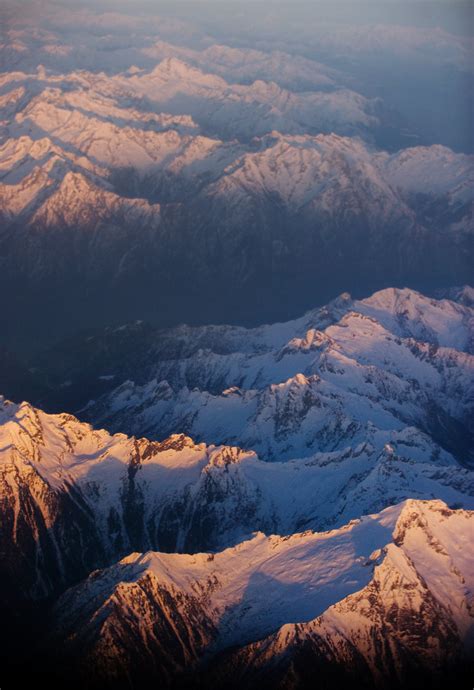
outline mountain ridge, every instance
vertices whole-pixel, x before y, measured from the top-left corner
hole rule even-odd
[[[150,649],[153,653],[153,676],[166,684],[169,662],[156,634],[169,636],[166,620],[177,621],[169,647],[175,650],[174,674],[199,670],[199,658],[210,647],[203,675],[221,687],[237,687],[244,679],[249,686],[310,687],[311,673],[303,674],[309,661],[321,665],[323,679],[334,664],[342,676],[351,677],[349,659],[369,687],[379,687],[389,676],[409,680],[414,674],[431,679],[457,661],[465,660],[471,643],[465,638],[472,625],[472,611],[465,605],[473,586],[469,570],[469,556],[458,551],[472,529],[472,512],[448,510],[441,501],[408,501],[374,516],[353,522],[339,530],[323,534],[305,533],[286,538],[255,536],[253,540],[213,556],[202,554],[194,557],[133,554],[107,571],[96,573],[61,599],[56,611],[58,631],[73,659],[78,639],[87,652],[77,667],[82,673],[86,663],[94,669],[96,683],[120,682],[123,672],[140,679],[140,667],[150,669]],[[245,637],[262,637],[262,624],[277,626],[278,616],[299,618],[298,603],[304,598],[304,618],[310,617],[308,606],[312,600],[325,610],[312,622],[287,623],[268,639],[242,646]],[[236,607],[228,607],[229,597],[239,600],[243,569],[250,568],[244,553],[251,547],[257,560],[259,552],[271,548],[262,564],[255,563],[259,577],[250,582]],[[351,580],[341,586],[356,590],[332,605],[331,597],[338,597],[337,586],[329,571],[336,561],[351,572]],[[368,626],[385,617],[386,646],[378,647]],[[443,572],[455,589],[436,588],[436,580],[429,577],[429,570],[436,562]],[[343,542],[359,529],[368,532],[350,557]],[[123,647],[124,615],[127,627],[135,632],[137,643],[133,652]],[[305,668],[289,666],[297,654],[306,658]],[[293,564],[291,586],[285,589],[288,559]],[[232,650],[211,660],[223,643]],[[317,580],[313,591],[307,590],[309,574]],[[367,555],[353,559],[363,542]],[[138,626],[138,609],[147,622]],[[304,574],[300,590],[297,586],[300,569]],[[454,533],[459,541],[458,549],[450,541]],[[218,603],[223,596],[227,605],[224,612]],[[355,573],[368,583],[361,588]],[[239,575],[237,592],[231,582]],[[282,588],[286,591],[283,600],[276,593]],[[451,557],[457,559],[455,569],[450,564]],[[198,615],[202,625],[192,625]],[[262,621],[260,610],[268,607]],[[167,590],[173,593],[173,600],[166,596]],[[224,636],[221,643],[212,640]]]

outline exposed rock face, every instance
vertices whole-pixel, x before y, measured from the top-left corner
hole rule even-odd
[[[467,533],[457,535],[460,539],[454,553],[448,545],[457,532],[457,520],[468,529],[469,515],[465,513],[453,514],[437,502],[420,503],[408,501],[400,514],[393,535],[394,541],[379,552],[373,578],[365,588],[330,607],[323,615],[308,623],[283,626],[276,634],[225,657],[217,674],[231,670],[236,686],[244,680],[249,687],[310,688],[314,682],[314,669],[320,670],[323,678],[358,679],[362,687],[413,687],[421,681],[446,682],[450,673],[456,672],[461,684],[472,666],[472,584],[465,574],[471,554],[464,560],[463,541]]]
[[[304,529],[327,529],[409,498],[441,498],[452,506],[474,507],[469,435],[472,431],[472,312],[465,289],[460,302],[428,299],[410,290],[386,290],[358,303],[344,295],[326,308],[311,312],[297,321],[249,330],[224,327],[186,328],[155,334],[138,327],[131,332],[151,346],[139,375],[167,374],[170,382],[154,380],[141,386],[126,383],[85,409],[90,419],[121,431],[166,437],[171,429],[181,428],[204,440],[233,445],[206,445],[177,434],[158,442],[99,431],[67,414],[48,415],[27,404],[1,403],[1,453],[2,551],[5,555],[2,577],[5,592],[35,600],[47,597],[133,551],[195,552],[227,548],[254,532],[287,534]],[[201,370],[203,391],[186,387]],[[122,362],[121,347],[105,349],[115,354],[110,363]]]
[[[132,551],[154,549],[189,552],[224,548],[256,530],[286,534],[305,528],[325,528],[369,512],[373,512],[409,496],[430,497],[434,492],[453,504],[474,507],[473,472],[460,467],[452,457],[415,429],[373,435],[373,441],[337,452],[317,453],[308,459],[276,463],[264,463],[252,452],[232,447],[197,444],[181,434],[159,443],[96,430],[68,415],[47,415],[26,404],[2,403],[1,501],[2,513],[3,590],[6,596],[40,599],[55,593],[99,567],[103,567]]]
[[[130,677],[132,681],[147,674],[165,681],[169,662],[161,636],[169,637],[166,621],[174,620],[173,643],[175,671],[198,669],[198,656],[207,650],[206,678],[218,687],[277,687],[286,688],[313,687],[315,668],[321,671],[322,679],[359,677],[365,687],[402,687],[417,679],[439,679],[440,673],[468,661],[473,645],[472,564],[473,512],[449,510],[441,501],[410,501],[328,533],[306,533],[285,538],[259,536],[221,554],[188,556],[153,554],[133,555],[109,569],[96,574],[63,596],[56,609],[58,632],[70,654],[80,653],[79,668],[91,670],[97,681],[111,683]],[[308,618],[319,609],[322,614],[307,622],[285,625],[269,637],[264,637],[265,628],[278,627],[280,620]],[[218,659],[209,666],[209,657],[219,653]],[[250,639],[261,639],[242,647]],[[223,653],[231,645],[234,650]]]
[[[115,430],[161,438],[178,428],[205,442],[229,443],[254,448],[265,461],[311,456],[316,451],[338,451],[373,439],[375,433],[414,427],[433,438],[462,463],[471,463],[474,371],[473,358],[473,309],[467,304],[429,299],[412,290],[386,289],[357,302],[347,295],[292,322],[248,330],[225,327],[176,329],[149,342],[149,357],[135,369],[137,383],[128,380],[81,411],[87,419]],[[108,362],[117,383],[130,373],[118,363]]]

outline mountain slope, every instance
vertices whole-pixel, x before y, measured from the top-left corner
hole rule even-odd
[[[136,68],[113,74],[91,71],[53,73],[43,68],[31,73],[17,71],[0,76],[0,189],[2,289],[12,295],[1,310],[6,330],[19,332],[13,324],[15,311],[23,310],[32,331],[39,330],[38,307],[52,292],[61,290],[70,309],[57,300],[43,317],[52,327],[75,328],[96,323],[104,310],[109,320],[152,317],[162,323],[186,319],[221,321],[237,308],[242,321],[260,321],[274,311],[278,318],[344,289],[363,290],[389,284],[451,284],[469,280],[472,251],[472,157],[438,146],[416,146],[391,154],[374,149],[373,142],[380,118],[377,103],[345,88],[291,92],[272,82],[232,83],[170,55],[149,70]],[[60,185],[68,174],[86,182],[74,185],[73,198]],[[21,295],[9,288],[20,276]],[[258,290],[259,300],[249,298]]]
[[[316,451],[332,451],[365,442],[376,431],[400,430],[412,425],[433,437],[462,462],[470,463],[473,366],[472,349],[473,313],[470,307],[443,300],[431,300],[413,291],[386,289],[363,301],[352,301],[346,297],[320,311],[311,312],[301,320],[267,329],[268,345],[261,344],[259,331],[252,347],[253,330],[248,331],[245,351],[212,351],[214,331],[193,330],[172,332],[188,345],[177,345],[178,357],[158,351],[156,364],[149,362],[138,375],[143,385],[126,382],[86,407],[83,413],[90,420],[116,430],[161,438],[178,428],[199,440],[235,444],[255,449],[264,459],[278,460],[309,456]],[[226,329],[222,326],[219,330],[225,343]],[[282,344],[293,328],[294,336]]]
[[[329,453],[317,453],[304,460],[268,463],[260,461],[255,453],[237,448],[197,444],[181,434],[159,442],[96,431],[69,415],[47,415],[25,403],[17,405],[3,401],[1,412],[0,498],[3,528],[1,550],[6,555],[1,573],[4,599],[41,599],[59,591],[97,567],[102,567],[132,551],[153,549],[194,552],[206,549],[220,549],[236,543],[256,530],[288,534],[304,528],[328,528],[412,496],[423,498],[441,497],[451,505],[474,507],[473,472],[460,468],[453,458],[416,429],[382,432],[374,429],[363,443]]]
[[[310,688],[314,679],[312,669],[318,667],[329,676],[338,671],[341,680],[358,680],[361,687],[384,687],[390,678],[391,687],[414,687],[424,679],[437,685],[451,673],[456,673],[460,684],[465,680],[462,670],[467,674],[473,647],[472,575],[472,556],[469,544],[472,521],[467,513],[449,513],[440,502],[417,503],[408,501],[400,515],[390,544],[373,556],[377,562],[372,580],[366,587],[328,608],[321,616],[310,622],[284,626],[272,636],[235,652],[222,662],[220,672],[230,673],[236,688],[244,681],[247,687]]]
[[[80,650],[79,670],[87,669],[96,683],[117,683],[125,677],[136,681],[148,674],[165,684],[169,682],[167,650],[175,649],[173,674],[196,668],[199,658],[206,654],[209,674],[209,656],[229,646],[242,645],[246,640],[261,638],[266,628],[278,628],[281,620],[292,621],[269,638],[234,651],[210,668],[218,687],[246,685],[272,687],[308,687],[316,664],[325,679],[335,670],[342,676],[360,671],[368,687],[380,686],[389,679],[398,688],[416,672],[436,679],[439,673],[460,662],[472,645],[472,555],[466,550],[473,538],[472,512],[450,510],[440,501],[410,501],[328,533],[305,533],[286,538],[255,536],[252,540],[216,555],[200,554],[193,557],[157,554],[133,554],[112,568],[96,573],[61,598],[56,608],[57,630],[69,655]],[[172,645],[161,646],[162,634],[172,637]],[[313,621],[305,622],[318,609],[322,614]],[[295,660],[305,658],[302,672]]]

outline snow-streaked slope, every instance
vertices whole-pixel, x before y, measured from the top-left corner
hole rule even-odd
[[[442,146],[432,146],[430,147],[414,147],[392,155],[380,154],[380,160],[386,172],[386,177],[393,186],[411,194],[431,195],[435,196],[441,192],[445,194],[448,189],[451,203],[457,202],[462,203],[468,200],[472,200],[472,187],[474,183],[474,171],[471,156],[460,155],[453,159],[451,150]]]
[[[13,72],[1,77],[0,210],[5,228],[3,281],[18,279],[37,294],[39,280],[66,281],[73,274],[88,287],[92,279],[109,306],[118,285],[148,311],[154,308],[153,292],[181,294],[188,282],[199,294],[217,286],[219,294],[237,292],[281,278],[288,293],[305,292],[314,281],[327,288],[340,275],[348,276],[348,285],[383,282],[419,279],[419,275],[455,275],[456,282],[468,272],[472,225],[472,159],[439,146],[410,148],[393,155],[377,152],[371,144],[373,123],[360,118],[361,98],[345,90],[291,93],[272,83],[230,84],[215,74],[203,72],[171,56],[151,70],[131,70],[115,75],[77,70],[67,74]],[[86,179],[88,184],[75,184],[74,198],[58,185],[68,172]],[[161,231],[155,234],[158,203]],[[78,235],[64,232],[64,226],[82,231]],[[96,188],[121,198],[114,200]],[[341,134],[362,135],[364,140]]]
[[[181,174],[194,181],[194,194],[207,184],[206,196],[227,198],[227,205],[234,206],[239,198],[252,203],[273,197],[294,211],[304,208],[330,216],[343,213],[365,214],[372,224],[382,215],[386,223],[394,223],[402,218],[413,223],[414,212],[410,208],[418,194],[462,208],[472,202],[472,160],[443,147],[417,147],[392,156],[375,153],[360,140],[332,135],[311,136],[307,134],[296,136],[283,135],[276,131],[246,147],[202,136],[187,123],[166,115],[141,114],[131,108],[119,108],[113,98],[88,96],[86,79],[82,75],[79,90],[62,92],[57,88],[46,88],[17,113],[9,129],[11,139],[6,142],[2,156],[2,169],[6,183],[12,174],[18,179],[28,171],[23,168],[25,137],[33,138],[32,147],[47,137],[55,152],[87,168],[104,170],[130,169],[141,175],[166,174],[175,178]],[[160,189],[156,179],[150,189]],[[32,150],[29,157],[38,159]],[[433,176],[432,169],[441,171]]]
[[[280,460],[311,455],[315,452],[337,450],[364,442],[377,429],[381,431],[399,431],[408,426],[415,426],[434,437],[463,462],[469,462],[473,401],[472,397],[474,369],[472,353],[473,313],[470,307],[446,300],[429,299],[412,290],[386,289],[365,300],[352,301],[346,296],[320,312],[316,311],[296,322],[266,328],[268,346],[262,351],[247,344],[244,351],[213,351],[211,340],[203,350],[206,340],[201,329],[186,331],[189,349],[177,344],[178,359],[166,354],[139,373],[140,380],[151,379],[142,385],[127,381],[95,402],[90,403],[84,411],[88,419],[113,429],[161,438],[179,428],[199,440],[234,444],[255,449],[264,459]],[[279,339],[293,330],[294,334],[284,345]],[[247,332],[247,343],[252,343],[252,330]]]
[[[29,102],[27,106],[17,114],[11,129],[12,133],[40,131],[50,137],[67,151],[77,152],[91,162],[111,169],[130,168],[141,174],[151,173],[164,168],[175,174],[191,165],[196,168],[196,175],[206,158],[213,156],[214,160],[207,164],[207,168],[220,170],[216,149],[225,149],[221,154],[231,160],[236,156],[236,146],[225,147],[221,141],[200,136],[198,128],[188,116],[175,117],[165,114],[141,113],[133,108],[119,108],[112,99],[91,96],[84,90],[63,93],[59,88],[47,88]]]
[[[385,217],[387,221],[394,220],[389,216],[394,213],[395,195],[389,185],[385,182],[374,164],[373,153],[359,140],[332,135],[311,137],[307,135],[299,136],[283,136],[275,132],[267,138],[269,143],[262,151],[247,153],[211,189],[211,194],[234,197],[238,196],[252,198],[258,193],[265,197],[276,197],[286,204],[297,209],[313,204],[315,208],[330,214],[332,206],[344,207],[347,214],[356,206],[369,206],[373,209],[377,208],[377,217]],[[355,178],[360,183],[355,185]]]
[[[389,541],[401,508],[397,505],[375,517],[367,517],[332,532],[322,533],[305,532],[284,538],[257,533],[253,538],[234,547],[215,554],[165,554],[153,552],[128,556],[117,566],[112,566],[109,572],[86,580],[85,586],[89,596],[79,604],[87,610],[87,600],[93,604],[103,577],[107,588],[113,580],[115,568],[131,572],[134,580],[146,573],[156,577],[161,586],[190,594],[205,588],[205,583],[212,583],[207,594],[206,605],[221,628],[219,646],[240,643],[245,639],[258,638],[268,630],[278,628],[278,621],[310,619],[336,601],[368,582],[371,574],[366,562],[374,550],[382,547]],[[75,605],[66,604],[65,608],[74,616]],[[74,593],[75,601],[81,600],[81,594]],[[289,572],[289,563],[294,564]],[[122,578],[130,581],[130,576]]]
[[[392,225],[404,218],[405,223],[417,216],[419,196],[432,201],[436,199],[446,205],[442,222],[445,226],[449,213],[465,216],[465,229],[472,228],[472,213],[474,172],[472,157],[454,153],[447,148],[438,146],[410,148],[392,156],[375,152],[360,140],[336,135],[302,136],[283,136],[278,132],[272,132],[265,140],[266,145],[259,151],[246,153],[225,171],[224,175],[210,187],[209,194],[228,198],[235,204],[248,202],[256,197],[272,198],[295,210],[321,214],[322,220],[335,215],[342,223],[352,213],[355,220],[364,214],[369,224],[383,219],[387,225]],[[431,231],[436,227],[436,213],[429,217],[420,214],[416,221],[426,222]]]
[[[117,553],[122,555],[142,544],[145,549],[157,541],[154,527],[145,521],[143,510],[159,523],[159,498],[199,478],[200,469],[210,460],[205,446],[195,446],[189,438],[175,437],[162,444],[128,438],[123,435],[111,436],[106,431],[95,431],[68,415],[48,416],[25,403],[19,406],[4,401],[1,412],[1,434],[3,438],[1,456],[2,530],[3,552],[10,554],[2,571],[5,589],[21,597],[41,597],[84,575],[101,563],[105,564]],[[143,487],[135,489],[135,476],[144,461],[151,474],[145,480]]]
[[[10,555],[2,572],[4,589],[22,597],[40,598],[66,586],[96,567],[103,566],[133,550],[195,551],[220,548],[234,544],[256,530],[286,534],[305,528],[328,528],[412,496],[423,498],[442,497],[448,504],[474,507],[473,475],[416,428],[383,432],[372,428],[364,442],[332,453],[317,453],[303,460],[265,463],[252,452],[233,447],[201,445],[182,435],[175,435],[160,443],[92,429],[69,415],[48,415],[25,403],[18,405],[2,402],[0,435],[3,441],[0,461],[3,551]]]
[[[183,106],[188,110],[195,120],[227,136],[237,136],[248,138],[275,130],[291,133],[314,131],[337,131],[342,134],[350,134],[378,124],[376,113],[376,103],[348,90],[343,89],[329,93],[323,92],[313,92],[293,93],[281,88],[277,84],[258,80],[249,85],[229,84],[221,77],[211,76],[175,58],[166,58],[150,74],[131,76],[127,85],[139,94],[146,92],[149,98],[171,112],[182,111]],[[209,114],[210,105],[215,112]]]
[[[67,172],[54,194],[49,197],[45,203],[36,210],[32,222],[41,226],[79,227],[96,228],[104,219],[122,225],[125,229],[130,224],[134,223],[145,227],[147,232],[154,231],[160,222],[160,206],[151,204],[145,200],[124,198],[110,191],[95,187],[83,175]]]
[[[25,216],[30,220],[42,205],[59,187],[65,176],[69,173],[85,176],[92,182],[103,186],[110,191],[110,186],[103,180],[107,175],[106,169],[73,152],[66,151],[46,137],[33,140],[28,134],[15,139],[8,139],[0,148],[0,184],[1,188],[0,209],[4,217],[4,221],[10,220],[15,221],[18,217]]]
[[[167,200],[189,201],[199,195],[193,212],[205,213],[211,228],[218,216],[226,218],[226,225],[243,223],[249,212],[268,215],[275,203],[283,204],[289,214],[303,213],[305,217],[340,232],[340,225],[363,223],[370,229],[380,232],[382,223],[389,229],[399,226],[399,231],[427,226],[430,231],[453,227],[467,231],[472,227],[472,158],[439,146],[412,148],[391,156],[376,152],[360,140],[331,134],[312,136],[305,127],[294,136],[280,121],[264,125],[265,115],[258,114],[255,125],[246,111],[234,117],[250,128],[253,141],[245,145],[202,136],[183,105],[182,114],[168,115],[167,111],[179,111],[175,101],[196,99],[194,89],[203,88],[207,97],[216,98],[216,83],[225,90],[218,77],[193,72],[188,66],[174,59],[167,59],[148,75],[130,74],[113,77],[82,72],[44,78],[20,73],[14,77],[9,100],[4,103],[5,115],[12,106],[15,114],[4,122],[8,138],[2,149],[2,195],[11,193],[12,178],[18,184],[30,171],[26,162],[34,159],[42,169],[48,160],[24,149],[27,141],[32,149],[46,141],[55,155],[117,183],[118,191]],[[164,113],[156,115],[150,102],[154,88],[158,93],[170,87],[172,94],[159,105]],[[212,112],[233,127],[234,120],[226,111],[227,105]],[[277,97],[263,81],[258,91],[263,99]],[[235,99],[226,96],[222,99],[234,107]],[[333,124],[339,116],[334,111],[328,117]],[[119,171],[127,171],[127,178],[116,178]],[[209,114],[209,105],[205,99],[204,112]],[[328,132],[341,131],[334,125]],[[208,124],[207,131],[218,131]],[[129,172],[139,176],[135,181]],[[256,102],[253,94],[248,102]]]
[[[68,151],[85,155],[91,164],[102,164],[111,168],[130,167],[141,172],[166,167],[175,173],[186,164],[214,155],[205,168],[211,182],[217,177],[223,177],[226,192],[231,191],[232,185],[255,187],[252,194],[276,194],[289,203],[301,205],[323,195],[327,188],[334,188],[338,176],[343,191],[354,176],[364,178],[364,203],[375,203],[371,196],[382,195],[388,199],[398,191],[407,194],[449,198],[451,203],[472,201],[472,158],[440,146],[414,147],[392,155],[377,153],[361,141],[338,135],[346,133],[337,124],[344,109],[345,91],[317,96],[327,101],[329,127],[317,124],[311,114],[311,124],[297,130],[285,126],[284,116],[276,116],[277,109],[291,109],[291,98],[281,96],[276,85],[257,82],[249,87],[239,86],[234,88],[253,90],[239,99],[228,94],[229,85],[218,77],[201,72],[174,58],[167,58],[149,73],[131,73],[110,77],[102,73],[74,72],[68,75],[46,76],[19,73],[9,75],[10,89],[3,97],[4,124],[10,137],[28,135],[35,139],[47,135]],[[225,139],[227,135],[214,126],[212,118],[221,117],[228,127],[233,127],[230,139],[235,140],[240,122],[248,128],[248,138],[265,137],[254,146],[241,147],[200,136],[199,128],[190,116],[197,100],[196,89],[204,91],[201,122],[205,129]],[[272,116],[259,112],[254,116],[247,110],[257,104],[268,109]],[[224,104],[210,112],[208,99],[222,99]],[[154,92],[162,111],[158,115],[152,100]],[[243,108],[242,113],[228,114],[227,108]],[[329,136],[311,136],[324,131]],[[346,116],[352,121],[358,118],[353,114]],[[285,102],[279,106],[273,104],[273,100]],[[216,159],[216,150],[224,149]],[[180,162],[170,164],[178,156]],[[303,98],[295,93],[292,98]]]
[[[168,555],[153,553],[131,555],[113,567],[94,574],[60,599],[56,608],[57,630],[69,652],[80,649],[79,669],[88,669],[98,679],[135,677],[146,668],[157,679],[167,680],[167,656],[172,649],[175,657],[174,674],[196,666],[206,653],[208,673],[210,653],[261,638],[267,630],[276,630],[284,620],[286,625],[271,637],[221,657],[220,670],[238,683],[247,677],[257,685],[262,666],[267,674],[277,669],[283,675],[298,653],[310,656],[299,672],[308,674],[316,661],[342,665],[357,658],[355,669],[380,682],[415,669],[436,671],[462,656],[464,649],[470,649],[473,620],[471,601],[473,586],[473,512],[449,510],[441,501],[422,502],[412,500],[354,522],[328,533],[307,532],[286,538],[256,535],[253,539],[218,554]],[[293,680],[277,687],[300,687],[292,671]],[[320,616],[307,623],[313,612]],[[383,636],[388,645],[379,646]],[[169,643],[163,648],[163,636]]]
[[[295,92],[284,89],[274,82],[257,80],[250,84],[229,83],[220,76],[202,70],[174,57],[167,57],[151,70],[133,70],[110,76],[102,72],[75,71],[59,76],[41,71],[27,76],[24,81],[36,90],[45,86],[51,87],[45,95],[52,96],[51,89],[91,91],[91,95],[83,97],[83,107],[86,111],[88,102],[114,100],[121,108],[159,111],[172,114],[179,123],[178,116],[190,117],[206,131],[224,138],[249,140],[275,130],[296,134],[336,131],[343,135],[360,134],[370,137],[370,129],[379,125],[377,99],[368,99],[353,91],[343,88],[331,91],[313,91]],[[14,89],[20,88],[20,72],[10,80]]]
[[[159,41],[143,49],[143,54],[159,62],[172,56],[200,68],[205,71],[220,75],[229,82],[250,83],[258,80],[274,82],[284,88],[295,91],[327,89],[333,91],[342,75],[335,70],[307,58],[288,54],[277,50],[268,53],[257,50],[233,48],[223,44],[212,45],[203,50],[195,50]]]
[[[248,687],[309,688],[313,680],[310,669],[316,664],[339,670],[342,679],[363,681],[368,687],[383,687],[389,677],[398,688],[424,678],[438,683],[441,675],[455,671],[459,681],[464,682],[460,671],[467,670],[474,643],[472,600],[473,591],[472,514],[464,511],[448,511],[440,501],[422,502],[408,501],[400,513],[393,535],[393,541],[372,556],[377,562],[372,579],[367,586],[330,607],[321,616],[310,622],[284,626],[272,636],[235,652],[220,665],[217,677],[231,669],[237,687],[244,677]]]

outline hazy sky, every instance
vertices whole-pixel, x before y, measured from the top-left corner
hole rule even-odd
[[[260,21],[270,14],[273,20],[279,18],[283,21],[288,18],[300,18],[307,14],[312,20],[316,17],[323,21],[335,21],[354,24],[388,23],[430,27],[439,26],[453,33],[474,34],[474,1],[468,0],[333,0],[323,2],[304,0],[202,0],[60,0],[56,3],[76,8],[85,7],[96,9],[102,8],[108,11],[137,13],[144,12],[164,13],[195,21],[220,20],[230,19],[233,14],[240,13],[245,5],[245,13],[255,21]],[[14,0],[3,5],[14,5],[23,8],[30,4],[29,0]]]

